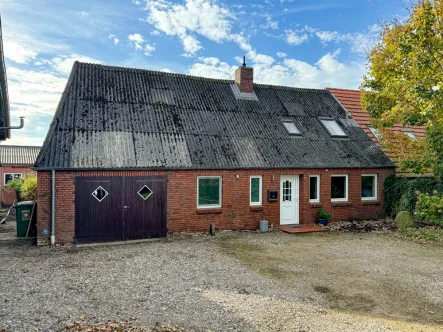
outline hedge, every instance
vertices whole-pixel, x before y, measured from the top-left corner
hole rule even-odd
[[[439,193],[443,193],[443,182],[437,182],[433,177],[415,178],[405,178],[392,175],[385,180],[384,189],[384,208],[387,215],[393,217],[401,210],[405,210],[414,213],[417,200],[417,191],[424,193],[431,193],[436,189]]]

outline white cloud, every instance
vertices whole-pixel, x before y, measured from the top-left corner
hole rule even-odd
[[[272,17],[271,16],[267,16],[266,19],[266,24],[261,26],[263,27],[262,28],[266,29],[270,28],[276,30],[274,29],[278,29],[278,21],[272,21]]]
[[[82,17],[90,16],[91,14],[89,12],[83,11],[81,12],[79,12],[78,15]]]
[[[253,63],[254,71],[254,82],[258,83],[313,88],[338,87],[356,89],[360,83],[362,75],[365,73],[365,65],[354,62],[344,63],[337,60],[339,51],[332,53],[327,53],[319,59],[316,63],[312,64],[295,59],[290,59],[286,58],[281,62],[271,61],[272,57],[268,61],[256,62]],[[195,63],[189,68],[188,73],[192,75],[217,78],[229,79],[233,80],[235,70],[238,66],[232,66],[215,58],[199,58],[199,62]],[[259,59],[263,55],[256,55]]]
[[[108,38],[113,39],[114,44],[117,45],[119,43],[119,39],[113,34],[110,34],[108,37]]]
[[[144,48],[144,55],[148,56],[152,55],[152,53],[155,49],[155,47],[149,44],[146,44]]]
[[[333,41],[336,41],[341,40],[342,37],[340,36],[338,32],[334,31],[318,31],[315,33],[318,38],[319,38],[321,42],[326,43]]]
[[[193,64],[189,69],[187,73],[191,75],[198,76],[215,78],[224,79],[233,79],[234,72],[237,66],[231,66],[226,63],[221,61],[217,58],[213,57],[207,58],[201,58],[200,61],[202,62]]]
[[[164,0],[155,1],[147,0],[146,10],[149,12],[146,21],[153,25],[159,31],[171,36],[176,36],[181,40],[184,49],[187,54],[194,54],[202,48],[199,41],[192,35],[195,34],[201,35],[217,43],[232,40],[230,19],[234,16],[228,9],[218,6],[217,1],[201,0],[187,0],[183,5]]]
[[[75,54],[73,54],[69,56],[59,56],[52,59],[51,61],[53,69],[58,72],[67,75],[69,75],[72,69],[73,63],[76,61],[84,62],[89,63],[97,63],[101,65],[102,61],[86,56]]]
[[[308,35],[305,33],[301,33],[288,29],[289,30],[285,30],[286,36],[286,42],[292,45],[299,45],[303,43],[309,39]]]
[[[9,59],[17,63],[21,64],[25,64],[30,62],[36,58],[38,54],[32,50],[26,49],[22,45],[15,42],[4,40],[4,56]]]
[[[137,33],[136,34],[132,34],[128,36],[129,43],[133,45],[136,51],[140,50],[144,49],[143,48],[142,44],[144,43],[144,39],[142,35]]]
[[[133,0],[132,2],[134,3],[132,4],[139,5],[141,4],[141,1],[137,0]]]
[[[283,52],[278,52],[276,53],[278,57],[283,58],[287,57],[287,54]]]

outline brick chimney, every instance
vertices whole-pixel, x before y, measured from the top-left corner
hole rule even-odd
[[[235,70],[235,81],[239,88],[241,93],[252,93],[253,91],[253,68],[251,67],[246,67],[245,58],[244,56],[243,61],[243,65]]]

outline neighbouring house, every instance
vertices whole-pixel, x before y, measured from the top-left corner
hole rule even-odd
[[[169,73],[82,63],[76,61],[34,168],[38,174],[38,243],[47,244],[51,233],[51,243],[115,241],[164,236],[169,232],[208,231],[212,222],[220,230],[256,230],[263,218],[276,226],[291,224],[312,224],[319,206],[331,213],[334,220],[379,218],[384,215],[382,204],[383,184],[386,177],[394,173],[394,165],[349,115],[328,90],[320,89],[306,89],[258,84],[253,84],[253,68],[242,66],[235,71],[235,80],[212,79]]]
[[[368,112],[363,109],[361,102],[361,94],[360,90],[354,90],[331,88],[327,88],[327,90],[331,91],[336,98],[349,113],[352,117],[371,139],[379,146],[380,146],[379,138],[380,139],[378,130],[372,126],[372,121]],[[396,124],[391,130],[394,132],[400,132],[407,136],[411,139],[422,138],[425,136],[425,126],[403,126],[400,124]],[[402,176],[414,177],[418,176],[408,171],[401,171],[397,169],[397,175]],[[389,158],[395,163],[397,162],[395,154],[385,148],[384,151]],[[403,143],[395,141],[395,147]]]
[[[0,169],[2,182],[1,191],[1,203],[5,206],[11,206],[16,200],[16,196],[14,191],[8,187],[8,182],[14,179],[19,178],[26,174],[35,173],[32,168],[40,151],[41,147],[35,146],[22,146],[0,145]]]
[[[10,129],[1,129],[1,127],[10,127],[10,113],[9,106],[8,91],[6,71],[5,63],[4,59],[3,42],[3,37],[1,23],[1,18],[0,21],[0,141],[4,141],[10,137]]]

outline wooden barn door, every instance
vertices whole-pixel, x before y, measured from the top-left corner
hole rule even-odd
[[[129,240],[166,236],[166,185],[167,181],[165,176],[155,176],[151,177],[128,177],[124,179],[124,217],[123,238]]]
[[[166,190],[167,180],[166,176],[154,176],[150,177],[76,177],[75,209],[76,213],[75,230],[75,243],[108,242],[166,236]]]
[[[76,177],[75,202],[76,207],[75,212],[75,242],[80,244],[82,243],[105,242],[118,241],[122,240],[122,208],[121,204],[122,196],[122,177]]]

